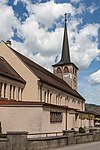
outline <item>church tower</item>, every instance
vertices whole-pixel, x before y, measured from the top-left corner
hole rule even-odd
[[[67,19],[66,18],[66,13],[65,15],[65,20],[64,35],[63,39],[62,54],[61,59],[57,64],[53,65],[53,73],[57,76],[64,80],[65,82],[75,90],[77,90],[77,73],[78,69],[75,64],[71,62],[70,57],[69,45],[67,31],[67,27],[66,23]]]

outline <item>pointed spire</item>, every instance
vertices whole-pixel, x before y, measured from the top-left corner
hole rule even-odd
[[[66,15],[67,15],[65,12],[65,21],[64,34],[63,40],[62,53],[61,60],[55,65],[61,65],[71,63],[70,58],[69,45],[68,41],[67,28],[67,22],[66,24],[67,20]]]
[[[63,64],[67,63],[70,63],[70,57],[69,46],[68,39],[67,28],[66,21],[67,23],[66,15],[68,14],[65,14],[65,22],[64,35],[63,41],[62,54],[61,59],[59,63],[65,63]]]

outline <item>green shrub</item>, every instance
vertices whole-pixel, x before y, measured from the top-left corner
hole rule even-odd
[[[79,133],[85,133],[85,129],[82,127],[79,128]]]

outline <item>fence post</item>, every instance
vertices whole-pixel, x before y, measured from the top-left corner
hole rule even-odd
[[[8,150],[27,150],[27,133],[29,132],[23,131],[19,132],[21,131],[16,131],[12,132],[14,131],[9,131],[8,133],[7,131],[7,135],[8,143],[7,141],[8,145],[7,146]]]

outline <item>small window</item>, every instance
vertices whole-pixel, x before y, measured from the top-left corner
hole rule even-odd
[[[18,100],[20,100],[20,87],[18,87]]]
[[[56,104],[58,104],[58,95],[56,95]]]
[[[77,71],[75,69],[75,74],[77,77]]]
[[[49,101],[49,91],[48,89],[47,96],[47,104]]]
[[[0,98],[2,95],[2,84],[4,83],[0,82]]]
[[[69,70],[67,66],[65,67],[64,68],[64,73],[69,73]]]
[[[15,99],[15,85],[13,88],[13,99]]]
[[[57,73],[62,74],[62,69],[61,71],[60,67],[57,68]]]
[[[77,75],[77,71],[74,67],[73,69],[73,74],[76,75]]]
[[[55,112],[51,111],[50,114],[50,122],[62,122],[62,113],[60,112]]]
[[[46,90],[44,93],[44,102],[46,102]]]
[[[21,88],[21,101],[23,98],[23,88]]]
[[[10,98],[11,100],[12,89],[12,85],[10,85]]]
[[[4,97],[6,97],[6,91],[7,83],[4,83]]]
[[[73,75],[74,73],[74,67],[73,69]]]
[[[67,98],[65,98],[65,105],[67,105]]]
[[[52,100],[52,93],[50,93],[50,104]]]

